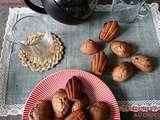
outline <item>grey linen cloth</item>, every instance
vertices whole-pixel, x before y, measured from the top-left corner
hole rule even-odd
[[[2,68],[6,69],[0,69],[6,77],[6,81],[3,87],[6,90],[2,90],[5,97],[3,95],[3,102],[8,105],[24,104],[33,88],[44,78],[49,75],[54,73],[60,70],[71,69],[78,69],[88,71],[90,72],[90,63],[92,56],[87,56],[81,53],[79,49],[81,44],[85,39],[90,38],[96,41],[100,44],[102,48],[109,57],[110,61],[110,68],[108,72],[106,72],[102,79],[111,90],[115,96],[118,101],[120,105],[143,105],[140,103],[154,104],[155,101],[157,105],[160,105],[160,93],[159,95],[160,87],[160,69],[159,65],[160,57],[160,49],[158,36],[157,36],[152,14],[149,15],[143,19],[137,20],[133,23],[129,24],[120,23],[120,33],[116,39],[126,41],[132,44],[136,53],[142,53],[147,55],[151,57],[157,69],[152,73],[145,73],[138,71],[135,74],[130,80],[124,83],[119,84],[112,81],[111,75],[111,71],[114,66],[120,62],[125,61],[130,61],[130,59],[120,59],[112,54],[110,48],[110,43],[102,43],[99,39],[99,33],[101,28],[106,21],[113,19],[110,11],[108,6],[100,7],[91,18],[91,19],[81,24],[71,26],[62,24],[54,20],[48,15],[40,15],[42,20],[48,25],[49,32],[50,31],[57,34],[61,39],[65,47],[65,52],[63,60],[55,67],[48,71],[43,73],[33,72],[23,67],[19,61],[18,57],[18,53],[20,46],[12,43],[6,42],[10,47],[6,47],[8,50],[7,55],[2,56],[3,60],[7,59],[6,61],[2,61],[2,63],[6,62],[6,64],[2,64]],[[22,8],[20,9],[15,9],[11,10],[12,15],[10,19],[10,24],[11,26],[20,18],[25,15],[38,14],[26,8]],[[29,31],[34,28],[34,24],[30,27],[30,21],[25,20],[25,24],[19,25],[20,28],[17,28],[19,35],[16,35],[20,38],[26,34],[25,31],[28,30]],[[5,39],[11,39],[6,32]],[[41,27],[41,24],[36,23],[35,27],[37,26]],[[23,29],[26,25],[25,30]]]

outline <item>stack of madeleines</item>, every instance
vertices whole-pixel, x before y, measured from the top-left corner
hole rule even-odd
[[[131,61],[131,63],[127,62],[123,62],[114,67],[112,73],[112,79],[117,82],[123,82],[127,80],[132,76],[133,76],[134,72],[135,71],[134,66],[140,70],[144,72],[152,72],[154,69],[152,62],[148,56],[141,54],[133,54],[133,47],[128,43],[124,41],[116,40],[115,40],[111,43],[110,47],[113,54],[119,57],[124,58],[129,58]],[[91,72],[100,77],[102,76],[109,67],[110,62],[108,57],[103,50],[102,52],[100,48],[100,47],[97,43],[90,39],[88,39],[84,41],[80,47],[80,51],[85,54],[88,55],[93,55],[91,62]],[[101,30],[99,35],[99,39],[104,42],[109,42],[115,38],[118,34],[119,30],[119,25],[117,21],[113,20],[104,24],[104,25]]]
[[[105,102],[101,101],[93,103],[95,104],[90,105],[90,103],[89,98],[87,94],[82,92],[82,84],[79,78],[78,78],[74,76],[70,79],[68,81],[66,85],[65,89],[59,89],[53,96],[52,101],[38,101],[31,110],[29,114],[29,120],[53,120],[53,118],[57,120],[108,120],[112,117],[111,113],[111,109],[110,105]]]

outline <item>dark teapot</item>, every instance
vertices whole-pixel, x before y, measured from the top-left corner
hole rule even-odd
[[[44,14],[48,14],[58,21],[67,24],[76,24],[80,22],[81,22],[89,17],[94,10],[98,2],[98,0],[41,0],[42,4],[44,8],[39,7],[34,4],[29,0],[24,0],[28,7],[29,7],[33,10],[40,13]]]

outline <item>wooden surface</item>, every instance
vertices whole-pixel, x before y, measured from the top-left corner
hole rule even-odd
[[[1,45],[2,47],[3,37],[5,28],[6,20],[7,22],[8,12],[8,8],[11,6],[6,7],[8,6],[0,6],[0,53],[2,48]],[[18,116],[12,116],[4,117],[0,117],[0,120],[21,120],[21,116],[20,115]],[[104,4],[112,3],[112,0],[100,0],[99,3]],[[159,120],[160,118],[155,119],[157,118],[155,118],[151,119],[153,118],[147,118],[149,119],[145,118],[136,119],[138,118],[134,119],[134,117],[132,120],[152,120],[150,119],[155,120]],[[0,0],[0,2],[7,2],[20,1],[24,1],[22,0]],[[147,0],[148,3],[156,2],[160,4],[160,0]],[[131,119],[129,116],[129,119],[126,118],[127,115],[125,114],[123,114],[123,118],[122,120],[131,120]]]

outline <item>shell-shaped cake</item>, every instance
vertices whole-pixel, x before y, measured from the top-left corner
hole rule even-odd
[[[142,71],[145,72],[152,72],[154,70],[154,66],[151,60],[148,56],[141,54],[136,54],[138,55],[133,55],[131,58],[132,64],[136,66],[134,67],[136,67]]]
[[[117,21],[113,20],[112,20],[108,22],[104,24],[104,25],[101,30],[99,35],[99,39],[105,42],[109,42],[110,41],[116,37],[119,31],[119,25]]]
[[[113,69],[112,76],[113,80],[117,82],[124,82],[130,78],[134,73],[134,69],[132,65],[133,64],[131,64],[127,62],[124,62],[119,64]]]
[[[91,120],[110,120],[111,108],[107,103],[99,101],[100,102],[97,102],[90,106],[88,110],[89,112],[88,111],[90,119]]]
[[[86,39],[88,40],[85,40],[84,44],[83,42],[80,48],[80,51],[85,54],[90,55],[91,55],[99,51],[100,49],[100,48],[97,43],[90,39]]]
[[[87,120],[87,117],[84,111],[80,110],[76,110],[78,111],[75,111],[70,114],[69,113],[69,117],[68,115],[64,120]]]
[[[52,99],[52,105],[54,113],[57,119],[58,118],[62,118],[66,116],[70,111],[71,107],[71,103],[68,98],[65,90],[63,89],[59,89],[54,95]]]
[[[85,109],[89,104],[89,98],[86,93],[82,93],[79,99],[80,100],[75,101],[73,104],[72,108],[72,112],[75,111],[79,110],[80,109]]]
[[[78,100],[79,96],[80,98],[81,90],[81,84],[80,79],[74,76],[70,79],[69,79],[66,85],[65,89],[69,100],[74,101]]]
[[[120,57],[125,57],[123,58],[127,57],[131,57],[129,56],[131,55],[133,50],[130,44],[124,41],[123,41],[115,40],[117,41],[113,41],[111,45],[111,49],[114,54]]]
[[[109,60],[106,54],[102,51],[101,51],[97,53],[93,56],[91,63],[91,72],[98,76],[102,76],[102,75],[107,69],[109,62]]]
[[[53,118],[53,112],[52,105],[50,101],[40,101],[36,102],[36,103],[31,110],[29,114],[29,120],[45,120],[43,119],[48,120],[52,120]]]

